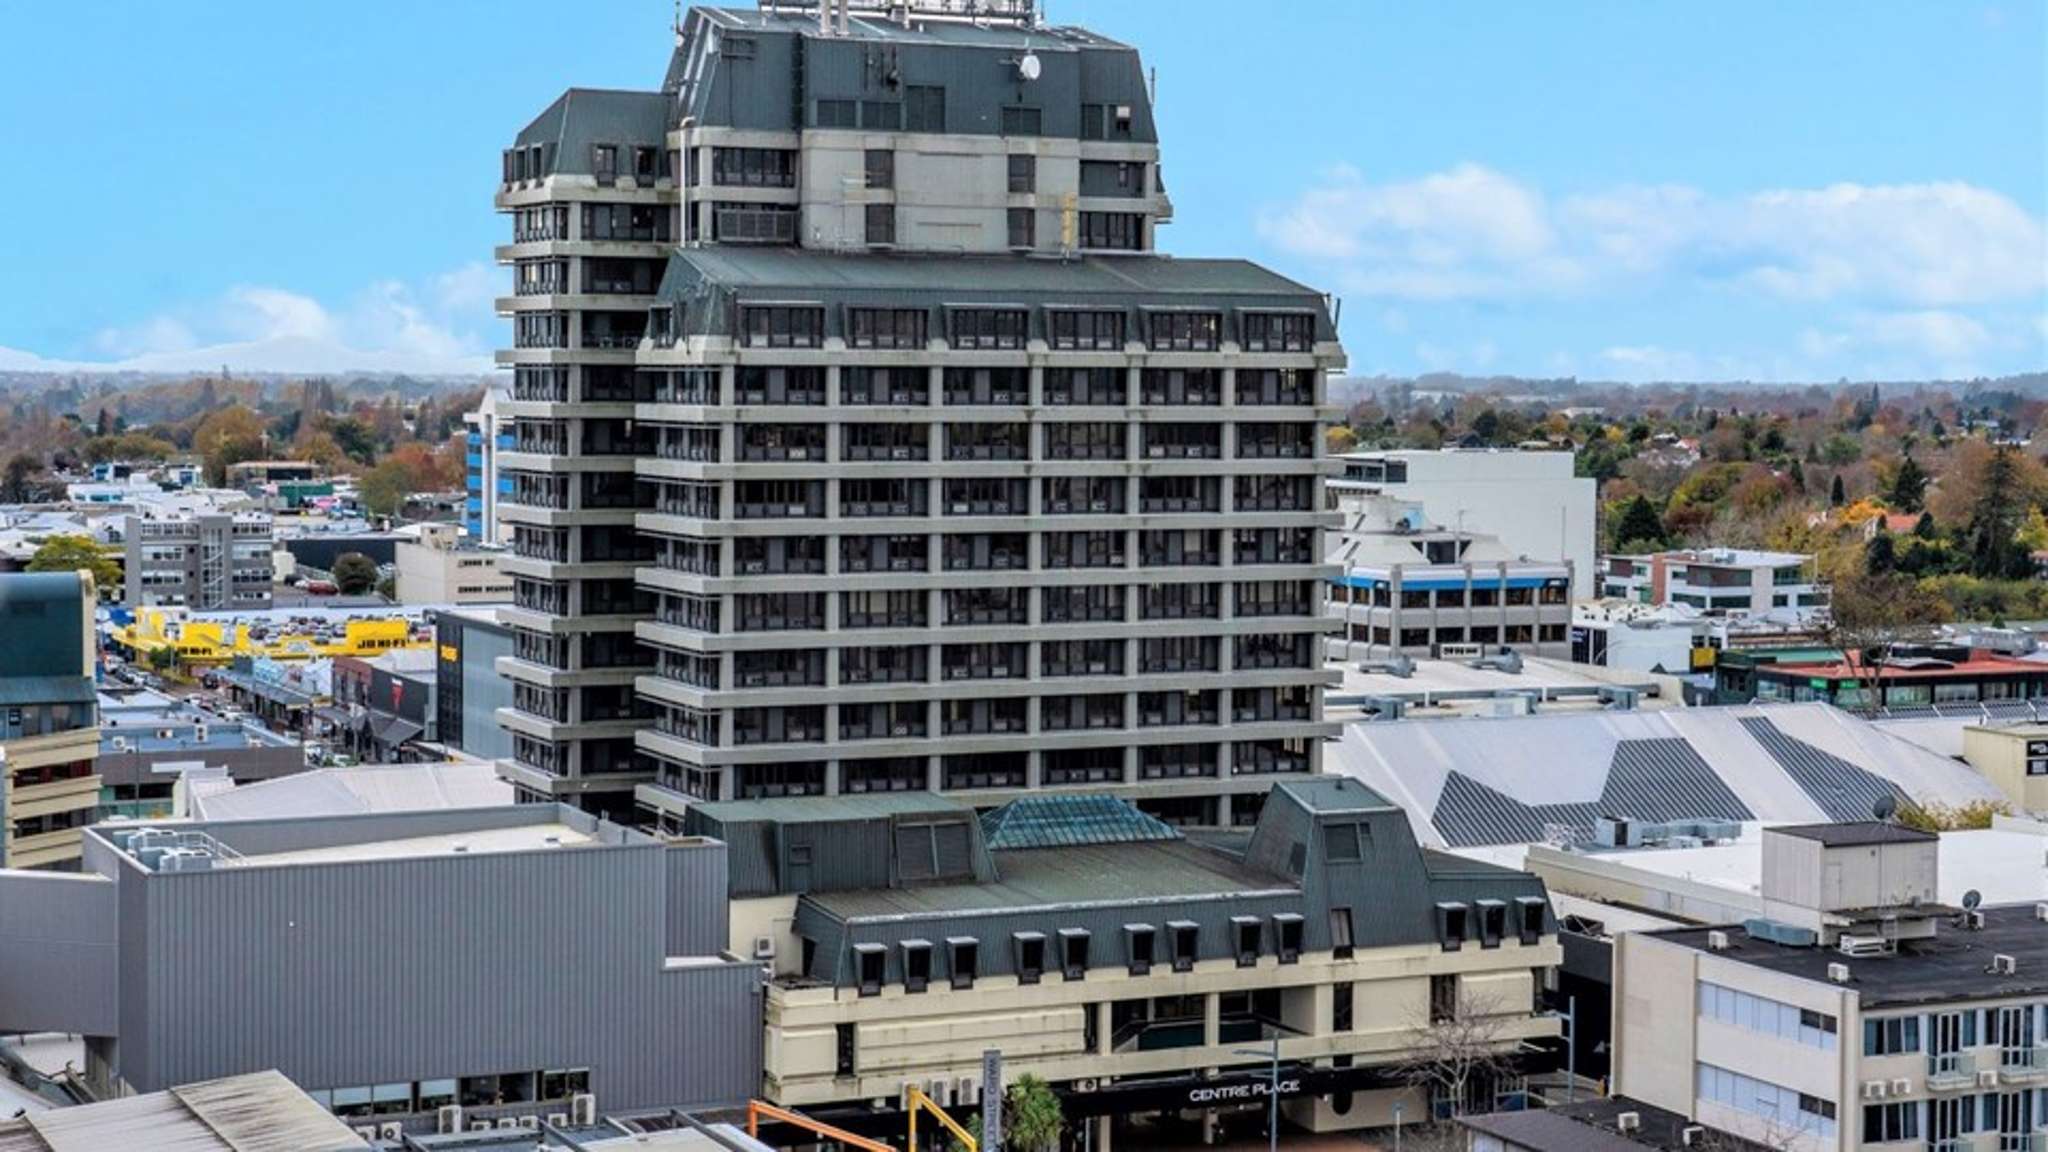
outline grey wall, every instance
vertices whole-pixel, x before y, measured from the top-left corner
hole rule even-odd
[[[499,722],[496,713],[499,708],[511,708],[513,701],[512,681],[495,670],[498,657],[512,655],[513,641],[509,630],[466,623],[462,629],[461,696],[462,750],[471,755],[487,759],[509,759],[512,754],[512,738]]]
[[[729,936],[728,869],[725,846],[712,841],[673,843],[666,848],[667,954],[671,956],[704,956],[721,954],[726,949]]]
[[[0,1031],[69,1031],[104,1034],[114,1031],[116,1015],[116,886],[102,877],[26,871],[0,871]],[[24,932],[5,925],[33,926]]]

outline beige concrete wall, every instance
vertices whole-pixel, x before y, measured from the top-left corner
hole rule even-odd
[[[2026,770],[2026,749],[2030,741],[2048,741],[2048,726],[2028,725],[2008,728],[1967,727],[1963,732],[1965,760],[1999,789],[2013,806],[2021,811],[2039,813],[2048,812],[2048,776],[2028,776]]]
[[[1687,1114],[1692,1112],[1696,1086],[1694,1065],[1696,1009],[1695,952],[1640,933],[1624,933],[1614,940],[1614,1028],[1612,1053],[1614,1094],[1632,1096],[1652,1105]]]

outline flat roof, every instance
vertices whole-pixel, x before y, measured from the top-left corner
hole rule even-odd
[[[1681,1152],[1688,1147],[1683,1132],[1695,1122],[1683,1114],[1656,1107],[1627,1096],[1597,1098],[1549,1107],[1462,1117],[1459,1123],[1508,1143],[1543,1152],[1636,1152],[1645,1147]],[[1765,1149],[1765,1146],[1717,1129],[1714,1145],[1734,1150]],[[1638,1127],[1625,1135],[1619,1129],[1619,1117],[1624,1113],[1634,1114]]]
[[[1298,895],[1295,881],[1263,871],[1230,854],[1183,840],[1169,840],[994,852],[999,879],[988,883],[934,884],[901,888],[812,893],[803,897],[843,921],[897,916],[954,915],[970,912],[1006,912],[1081,904],[1172,903],[1190,899],[1243,896],[1258,893]]]
[[[261,854],[239,855],[221,859],[216,866],[224,868],[367,861],[468,854],[492,854],[539,850],[552,847],[567,848],[587,847],[597,842],[590,836],[559,822],[380,840]]]
[[[1359,661],[1331,662],[1342,674],[1340,683],[1328,691],[1333,696],[1365,695],[1418,700],[1451,693],[1494,695],[1514,692],[1565,689],[1594,690],[1605,687],[1621,687],[1643,692],[1659,689],[1657,676],[1524,656],[1520,673],[1508,673],[1492,667],[1474,667],[1462,661],[1435,659],[1412,660],[1412,674],[1403,677],[1383,670],[1366,671],[1359,668]]]
[[[1315,290],[1251,262],[1237,259],[1183,258],[1152,254],[1086,256],[1070,259],[1015,255],[849,254],[802,248],[724,246],[678,249],[673,258],[696,267],[706,278],[735,289],[778,289],[797,294],[839,290],[895,290],[928,293],[959,292],[977,303],[1002,293],[1037,294],[1060,298],[1213,294],[1225,297],[1262,296],[1321,299]]]
[[[1896,824],[1865,821],[1850,823],[1824,823],[1776,826],[1768,830],[1772,833],[1815,841],[1829,847],[1847,847],[1902,843],[1930,843],[1940,840],[1936,834]]]
[[[1752,937],[1740,929],[1726,930],[1728,948],[1711,952],[1716,959],[1742,963],[1797,978],[1828,984],[1829,967],[1844,964],[1850,971],[1849,987],[1857,992],[1864,1009],[2040,995],[2048,991],[2048,928],[2037,919],[2034,904],[1983,907],[1984,928],[1970,931],[1951,921],[1942,922],[1934,939],[1899,941],[1891,956],[1853,957],[1820,947],[1794,947]],[[1660,940],[1702,952],[1709,952],[1707,926],[1649,933]],[[2017,962],[2011,975],[1992,971],[1994,955],[2011,955]]]
[[[695,811],[722,824],[763,822],[788,824],[880,819],[909,814],[946,814],[973,816],[973,807],[931,792],[900,792],[830,796],[791,797],[762,800],[717,801],[691,805]]]

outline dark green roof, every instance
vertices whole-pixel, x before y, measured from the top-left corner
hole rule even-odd
[[[990,850],[1030,849],[1180,840],[1179,832],[1122,799],[1102,795],[1034,795],[1019,798],[981,815],[982,832]]]
[[[1275,790],[1286,792],[1310,811],[1325,813],[1352,811],[1361,812],[1394,809],[1394,804],[1378,793],[1352,777],[1334,775],[1298,780],[1283,781],[1275,785]]]
[[[592,144],[640,145],[664,148],[671,100],[660,92],[570,88],[517,135],[515,147],[543,146],[545,171],[586,175],[592,172]],[[618,158],[621,172],[631,173],[631,155],[622,153]]]
[[[77,572],[0,574],[0,665],[0,678],[87,677],[92,673],[86,655],[92,605],[86,602],[84,582]]]
[[[880,819],[912,814],[969,813],[972,807],[929,791],[887,793],[706,802],[692,805],[690,810],[722,825],[757,823],[794,824]]]
[[[1161,255],[1084,256],[1064,259],[1055,256],[846,253],[788,247],[717,246],[680,249],[673,260],[686,266],[684,281],[702,279],[728,288],[871,292],[957,292],[976,302],[1012,295],[1022,302],[1058,302],[1067,298],[1118,298],[1192,294],[1227,297],[1322,299],[1314,290],[1249,261],[1238,259],[1183,258]]]

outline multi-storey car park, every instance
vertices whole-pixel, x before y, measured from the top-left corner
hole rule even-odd
[[[498,206],[512,216],[514,349],[504,522],[514,583],[510,778],[527,794],[675,819],[688,801],[942,789],[986,806],[1038,787],[1074,786],[1126,795],[1174,823],[1247,824],[1275,775],[1315,771],[1320,759],[1322,565],[1324,376],[1344,363],[1326,299],[1245,261],[1172,259],[1153,254],[1154,229],[1169,216],[1145,76],[1135,50],[1084,30],[1042,26],[1032,3],[982,3],[972,19],[937,1],[825,11],[804,3],[690,11],[660,92],[568,91],[507,149]]]

